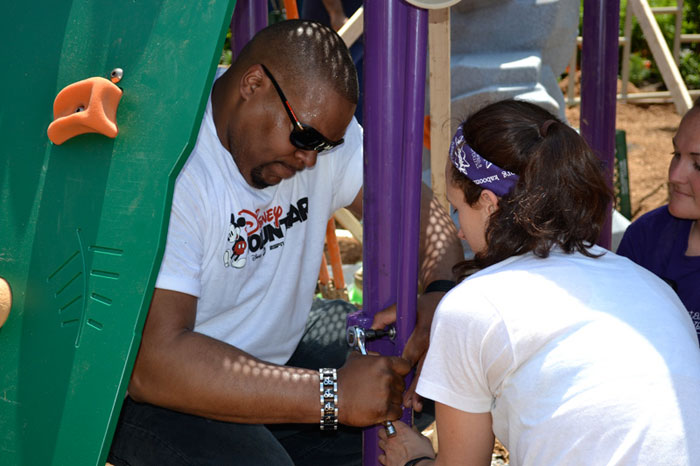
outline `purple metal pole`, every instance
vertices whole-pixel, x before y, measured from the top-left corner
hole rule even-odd
[[[403,102],[404,86],[407,7],[398,0],[365,1],[365,34],[364,155],[364,189],[363,216],[364,220],[363,285],[363,320],[371,322],[374,313],[397,302],[396,271],[398,263],[398,249],[396,245],[400,228],[400,176],[403,145]],[[379,448],[377,435],[378,427],[365,429],[363,436],[363,465],[378,465]],[[386,339],[368,344],[369,349],[385,354],[395,354],[395,345]]]
[[[619,27],[619,0],[584,0],[583,21],[581,110],[580,127],[583,136],[596,154],[601,158],[608,170],[610,187],[612,187],[612,178],[614,163],[616,98],[616,89],[619,49],[618,43]],[[612,225],[610,212],[601,232],[598,244],[610,249],[612,240]]]
[[[407,7],[398,0],[366,2],[365,9],[365,83],[364,196],[363,313],[371,319],[376,312],[396,303],[396,270],[398,262],[398,251],[396,244],[400,227],[400,178],[403,143],[403,121],[405,54],[405,28]],[[386,354],[394,354],[394,345],[386,341],[371,342],[370,349]]]
[[[397,353],[401,353],[415,325],[418,272],[418,261],[420,221],[423,127],[425,92],[428,11],[408,6],[405,80],[405,92],[403,169],[402,174],[401,233],[399,246],[397,316]],[[412,424],[412,410],[404,409],[403,421]],[[406,386],[409,386],[413,378],[413,372],[406,377]]]
[[[232,59],[235,59],[248,41],[259,31],[267,26],[268,19],[267,12],[267,0],[238,0],[235,5],[230,27],[231,31],[231,39]]]

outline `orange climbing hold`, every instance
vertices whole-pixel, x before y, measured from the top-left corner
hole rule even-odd
[[[94,77],[71,84],[60,91],[56,97],[53,108],[54,114],[54,120],[49,126],[47,132],[49,139],[55,144],[59,145],[71,138],[84,133],[99,133],[114,139],[118,133],[116,121],[116,111],[122,95],[122,90],[107,79],[99,77]]]

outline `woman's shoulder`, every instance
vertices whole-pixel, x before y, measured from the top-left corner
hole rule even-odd
[[[649,226],[662,225],[671,222],[675,219],[670,213],[668,209],[668,203],[650,211],[644,214],[631,223],[630,227],[634,226],[638,228],[644,226]]]
[[[514,287],[518,287],[533,277],[529,272],[533,267],[537,268],[542,266],[542,259],[536,258],[531,252],[523,255],[513,256],[483,269],[466,278],[443,298],[446,304],[450,303],[459,309],[466,300],[472,304],[479,302],[482,308],[489,309],[489,314],[495,308],[501,307],[499,305]]]
[[[672,216],[668,209],[668,205],[664,205],[646,213],[630,224],[625,233],[623,238],[623,242],[633,241],[638,242],[645,242],[650,241],[656,244],[661,239],[673,239],[679,234],[683,233],[683,229],[688,227],[689,220],[681,219]]]

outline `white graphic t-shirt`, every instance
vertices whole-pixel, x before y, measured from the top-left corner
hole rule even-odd
[[[213,123],[211,102],[209,100],[194,150],[177,178],[165,252],[156,287],[189,294],[198,297],[195,331],[226,342],[261,359],[283,365],[292,354],[301,337],[310,308],[320,267],[327,221],[336,209],[350,204],[359,192],[362,182],[362,129],[354,118],[346,131],[344,144],[319,155],[315,167],[304,170],[274,186],[263,189],[253,188],[245,181],[231,155],[220,143]]]

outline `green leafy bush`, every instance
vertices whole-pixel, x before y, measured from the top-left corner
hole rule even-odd
[[[681,51],[680,58],[680,64],[679,69],[688,88],[691,89],[700,89],[700,56],[691,50],[686,48]]]
[[[637,52],[630,54],[629,73],[629,79],[636,87],[650,82],[653,74],[652,71],[652,61],[643,57]]]

